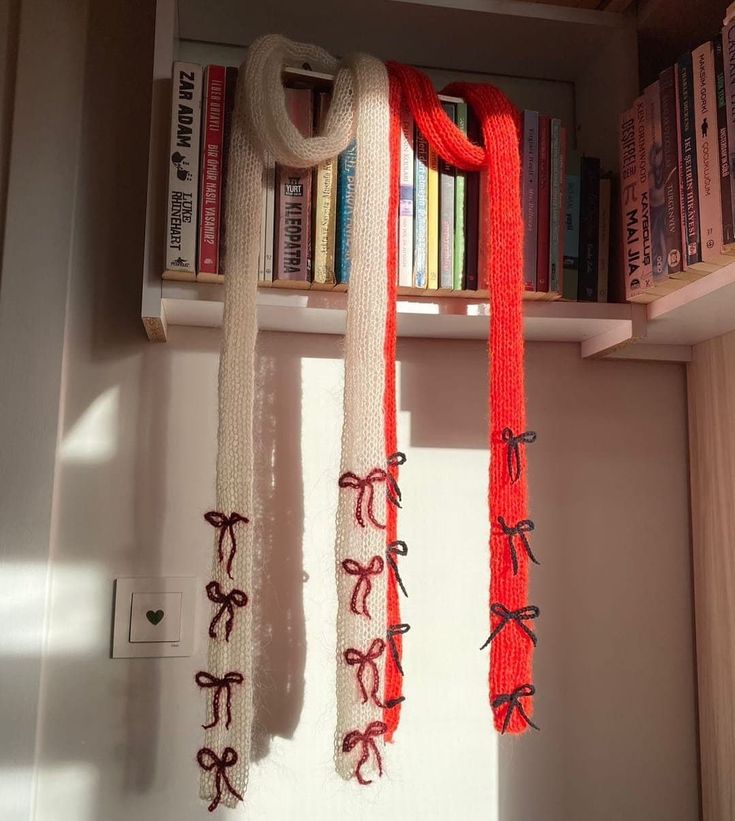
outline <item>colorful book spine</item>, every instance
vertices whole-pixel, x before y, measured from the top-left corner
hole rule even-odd
[[[722,31],[723,56],[724,72],[724,89],[729,157],[728,163],[731,174],[731,208],[735,216],[735,185],[732,177],[735,166],[735,22],[727,22]]]
[[[599,192],[598,196],[599,202],[598,246],[597,283],[597,302],[608,302],[609,268],[610,244],[611,200],[612,180],[608,177],[601,177],[599,181]]]
[[[580,165],[580,209],[579,232],[579,266],[578,297],[579,301],[597,301],[597,277],[599,246],[599,200],[600,160],[590,157],[582,157]]]
[[[550,201],[549,220],[549,252],[547,277],[549,293],[559,293],[559,288],[562,258],[560,251],[562,236],[560,230],[560,224],[562,220],[561,204],[562,198],[562,184],[561,121],[555,117],[550,119],[549,174],[549,197]]]
[[[230,139],[234,110],[238,71],[237,67],[226,67],[223,144],[222,179],[222,214],[220,226],[219,273],[223,276],[227,270],[226,214],[227,208],[227,197],[230,145]]]
[[[477,290],[479,286],[479,223],[481,180],[479,172],[471,172],[466,175],[466,215],[465,219],[466,227],[465,276],[465,290]],[[482,144],[480,123],[470,108],[468,110],[467,127],[468,139],[478,145]]]
[[[630,108],[620,115],[619,124],[619,147],[621,226],[624,281],[626,301],[638,297],[645,290],[640,272],[642,263],[643,244],[640,208],[640,194],[636,140],[636,124],[634,108]]]
[[[732,188],[732,178],[730,162],[726,101],[724,54],[722,37],[713,40],[717,117],[717,138],[719,153],[720,193],[723,227],[723,244],[728,245],[734,241]]]
[[[400,152],[398,248],[398,285],[410,287],[413,285],[414,243],[414,122],[408,107],[404,106],[401,115],[401,135]]]
[[[698,173],[697,169],[694,86],[692,58],[691,53],[687,53],[677,60],[677,81],[679,120],[679,170],[680,196],[682,215],[682,245],[685,264],[689,266],[702,262],[698,194]]]
[[[524,111],[523,116],[522,170],[522,196],[524,227],[524,277],[526,290],[531,291],[536,290],[538,212],[538,159],[539,117],[536,111]]]
[[[550,116],[539,116],[538,145],[538,208],[537,249],[536,292],[549,292],[549,265],[551,246],[550,239],[551,201],[550,188],[551,184],[550,171],[550,160],[551,127]]]
[[[465,286],[466,240],[465,234],[466,230],[465,218],[466,212],[466,173],[456,168],[455,173],[455,212],[454,235],[453,290],[462,290]],[[466,136],[468,111],[466,102],[457,102],[456,107],[456,123],[459,130]]]
[[[440,159],[439,164],[439,288],[452,290],[454,281],[454,241],[455,219],[455,171],[451,165]],[[454,103],[442,102],[442,108],[453,123],[456,119],[456,107]]]
[[[644,99],[646,114],[646,153],[648,165],[648,183],[652,266],[654,285],[668,278],[668,269],[666,259],[666,215],[664,195],[664,174],[662,144],[660,81],[655,81],[644,90]]]
[[[193,280],[196,275],[197,228],[202,90],[202,69],[200,65],[175,61],[173,68],[168,193],[167,208],[165,262],[166,270],[188,273]]]
[[[355,140],[338,156],[337,206],[335,259],[336,279],[339,284],[349,284],[352,263],[351,248],[352,226],[354,208],[355,176],[357,153],[357,146]]]
[[[202,123],[202,142],[200,168],[199,227],[198,261],[197,273],[207,275],[219,275],[219,249],[221,214],[222,170],[224,123],[225,67],[218,65],[210,65],[205,68],[204,79]]]
[[[276,204],[275,261],[274,280],[308,282],[311,278],[311,214],[312,176],[311,169],[301,169],[282,166],[276,166]],[[286,106],[291,120],[303,136],[310,136],[313,119],[313,95],[311,89],[295,88],[285,88]]]
[[[634,103],[634,110],[636,122],[636,134],[638,185],[640,208],[642,246],[642,259],[640,273],[643,289],[649,289],[653,284],[653,275],[651,257],[651,240],[648,173],[648,163],[646,137],[646,108],[644,99],[641,95]]]
[[[429,145],[428,157],[427,208],[427,288],[433,290],[438,289],[439,285],[439,224],[440,220],[439,199],[439,186],[438,157],[433,148]]]
[[[570,151],[568,155],[568,164],[566,180],[564,252],[563,269],[563,297],[568,300],[577,300],[579,276],[579,243],[580,199],[580,159],[577,151]]]
[[[319,164],[315,172],[314,213],[314,241],[313,282],[321,284],[332,285],[336,283],[335,260],[336,205],[337,200],[336,189],[337,159],[332,158]],[[322,132],[330,102],[331,94],[327,92],[318,92],[316,97],[318,129]]]
[[[662,167],[664,202],[664,225],[665,263],[669,275],[675,276],[683,272],[682,253],[682,242],[681,213],[679,197],[678,144],[677,140],[678,128],[676,82],[676,68],[672,66],[661,72],[659,79],[660,92],[662,150]]]
[[[722,222],[716,121],[717,123],[714,63],[714,54],[711,42],[706,42],[692,52],[692,56],[695,84],[695,116],[700,226],[703,262],[715,261],[719,258],[722,248]]]
[[[414,268],[413,285],[418,288],[427,288],[428,219],[428,173],[429,151],[428,142],[416,127],[415,132],[415,181],[414,196]]]

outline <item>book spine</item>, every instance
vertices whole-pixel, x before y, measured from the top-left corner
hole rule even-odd
[[[609,177],[601,177],[599,181],[599,191],[598,195],[599,205],[598,244],[597,285],[597,302],[608,302],[609,265],[610,251],[611,193],[612,182]]]
[[[428,156],[427,210],[427,288],[434,290],[439,288],[439,223],[440,219],[439,206],[439,188],[438,155],[429,145]]]
[[[635,109],[631,108],[621,114],[619,121],[619,148],[621,225],[625,295],[627,300],[640,294],[644,290],[640,274],[642,259],[642,234],[640,208],[640,193],[636,139]]]
[[[680,195],[682,214],[682,244],[685,264],[689,266],[702,261],[699,212],[694,99],[693,67],[691,54],[687,53],[677,60],[677,83],[679,110],[679,129]]]
[[[466,176],[466,217],[465,282],[465,290],[477,290],[479,286],[479,218],[481,177],[479,172],[468,172]],[[467,127],[468,139],[476,145],[482,145],[480,124],[472,110],[468,109]]]
[[[681,213],[679,195],[678,148],[677,138],[678,126],[676,98],[675,67],[672,66],[661,72],[659,79],[660,89],[663,189],[664,199],[664,226],[665,264],[670,276],[681,273],[683,269],[681,248],[682,240]]]
[[[646,140],[646,108],[644,99],[641,95],[634,103],[634,110],[636,121],[636,140],[638,177],[642,246],[642,259],[640,273],[643,290],[647,289],[653,285],[653,276],[651,258],[651,240],[648,173],[648,164]]]
[[[466,240],[465,234],[466,230],[465,220],[466,206],[466,173],[456,168],[455,173],[455,212],[454,235],[453,286],[453,290],[462,290],[465,286]],[[466,136],[467,132],[467,104],[462,102],[456,104],[456,123],[459,130]]]
[[[200,171],[200,197],[198,258],[197,273],[206,274],[219,274],[219,251],[222,183],[222,164],[224,124],[225,66],[210,65],[205,68],[204,79],[202,119],[202,141]]]
[[[724,89],[727,129],[728,147],[728,163],[731,175],[731,208],[735,217],[735,182],[732,177],[735,166],[735,22],[728,22],[722,31],[724,82]]]
[[[401,128],[399,192],[399,213],[398,236],[399,264],[398,285],[409,287],[413,285],[414,241],[414,125],[412,115],[405,105],[401,114]]]
[[[549,174],[549,229],[548,290],[553,293],[558,293],[559,277],[559,260],[561,208],[561,126],[559,118],[550,118]]]
[[[275,197],[276,169],[274,165],[264,168],[264,223],[263,227],[264,235],[264,248],[263,281],[272,282],[274,278],[274,252],[275,230]]]
[[[336,283],[335,266],[336,195],[335,188],[337,161],[334,157],[317,165],[315,173],[314,212],[313,216],[314,226],[314,241],[313,282],[323,284],[332,284]],[[323,128],[332,95],[328,92],[319,92],[316,97],[317,107],[317,121],[320,134]]]
[[[189,273],[193,279],[196,273],[197,223],[198,203],[201,113],[202,95],[202,69],[200,65],[176,61],[173,66],[171,120],[165,259],[165,269]]]
[[[536,290],[540,292],[549,292],[550,230],[550,209],[551,205],[550,194],[550,155],[551,127],[550,116],[539,116],[538,145],[538,200],[537,211],[538,215],[537,248]]]
[[[414,206],[415,210],[414,235],[414,268],[413,285],[418,288],[427,288],[427,280],[428,227],[427,223],[428,211],[428,142],[416,127],[415,132],[415,199]]]
[[[563,286],[563,298],[570,300],[577,300],[579,276],[579,245],[580,211],[580,159],[576,150],[568,153],[568,167],[566,180],[564,249]]]
[[[312,170],[277,166],[276,171],[276,226],[274,279],[309,282],[311,278],[311,200]],[[313,96],[310,89],[285,88],[286,106],[292,122],[305,137],[311,134],[313,118]]]
[[[732,190],[732,179],[730,163],[725,86],[725,74],[723,42],[721,37],[713,40],[713,44],[715,67],[715,80],[717,115],[717,125],[718,137],[720,186],[721,208],[723,227],[723,244],[732,244],[734,237]]]
[[[599,195],[600,163],[598,159],[590,157],[582,157],[581,162],[579,245],[579,263],[578,298],[581,301],[597,301],[597,281],[599,226]]]
[[[706,42],[692,52],[692,56],[695,86],[695,116],[700,224],[702,255],[704,261],[716,260],[721,253],[722,239],[722,222],[718,155],[716,120],[716,102],[714,68],[714,54],[711,42]]]
[[[354,208],[355,176],[357,153],[357,146],[354,140],[338,157],[337,204],[336,231],[335,264],[337,283],[348,284],[350,277],[352,260],[351,251],[352,225]]]
[[[258,281],[265,281],[265,276],[264,270],[265,266],[265,249],[267,201],[266,193],[266,177],[267,169],[264,167],[262,178],[261,205],[261,215],[260,234],[258,260]]]
[[[451,165],[440,159],[439,164],[439,212],[440,216],[439,233],[439,288],[452,290],[454,279],[454,240],[455,218],[455,170]],[[443,102],[442,107],[451,121],[456,122],[456,107],[454,103]]]
[[[560,129],[559,150],[559,215],[556,260],[556,268],[552,269],[550,283],[550,292],[562,297],[564,282],[564,244],[566,229],[567,168],[567,131],[563,125]]]
[[[654,283],[658,283],[668,278],[668,270],[666,258],[666,216],[664,194],[664,178],[662,142],[660,81],[655,81],[644,90],[644,99],[646,115],[646,153],[648,165],[648,180],[651,250],[653,277]]]
[[[223,141],[222,182],[221,209],[219,256],[219,274],[226,275],[227,263],[226,220],[230,146],[230,139],[236,94],[238,71],[237,67],[226,67],[224,117]]]
[[[536,111],[523,111],[522,175],[522,196],[524,227],[524,269],[525,289],[529,291],[536,291],[537,234],[538,228],[538,143],[539,117]]]

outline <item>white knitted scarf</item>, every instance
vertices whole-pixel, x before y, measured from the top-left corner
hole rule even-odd
[[[253,583],[254,501],[254,394],[257,276],[263,172],[274,163],[305,169],[338,155],[355,136],[358,146],[345,349],[344,416],[335,556],[339,605],[337,617],[337,708],[335,758],[338,774],[367,783],[382,772],[382,691],[386,644],[386,609],[385,530],[387,492],[383,399],[385,326],[387,299],[387,218],[389,202],[389,85],[385,65],[373,58],[358,54],[340,62],[321,49],[270,34],[254,42],[240,71],[232,129],[227,202],[228,273],[225,279],[224,323],[219,376],[219,413],[216,508],[206,518],[216,528],[212,580],[206,588],[211,608],[208,670],[197,673],[197,682],[208,698],[205,743],[196,756],[201,768],[200,793],[213,811],[220,803],[234,808],[247,787],[253,715],[253,647],[255,642],[252,600]],[[322,134],[304,139],[288,117],[282,80],[283,67],[304,65],[336,75],[331,103]]]

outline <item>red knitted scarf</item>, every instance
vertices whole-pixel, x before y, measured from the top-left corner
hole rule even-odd
[[[385,398],[386,454],[396,452],[395,363],[395,283],[397,267],[397,227],[400,123],[401,105],[407,105],[418,128],[443,160],[466,172],[481,172],[485,209],[483,214],[479,280],[489,288],[490,314],[489,343],[489,420],[490,460],[488,500],[490,515],[490,606],[490,630],[498,632],[490,642],[489,690],[495,726],[500,732],[522,733],[531,717],[533,634],[523,628],[520,620],[507,622],[497,612],[498,606],[516,614],[527,608],[528,568],[531,553],[523,548],[528,522],[528,500],[524,448],[507,441],[525,431],[524,356],[522,296],[524,292],[519,143],[520,113],[502,92],[489,85],[453,83],[442,92],[464,98],[481,124],[485,149],[470,142],[446,115],[427,76],[410,67],[388,62],[391,93],[391,194],[389,220],[389,308],[386,341],[387,372]],[[385,704],[401,696],[403,682],[394,657],[386,655]],[[390,573],[387,607],[389,625],[401,622],[395,573]],[[398,724],[400,706],[385,710],[386,738],[390,740]],[[390,506],[386,541],[390,543],[396,539],[396,511]],[[397,636],[398,660],[402,649]]]

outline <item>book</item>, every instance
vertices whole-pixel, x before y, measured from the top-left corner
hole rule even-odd
[[[700,225],[702,256],[704,262],[717,262],[722,250],[722,222],[720,188],[720,178],[718,170],[717,122],[713,48],[711,42],[706,42],[692,52],[694,83],[696,142]]]
[[[568,153],[567,166],[565,206],[564,235],[563,284],[562,292],[564,299],[577,301],[579,276],[579,231],[580,209],[580,156],[575,150]]]
[[[541,292],[549,292],[550,229],[550,210],[551,206],[550,189],[551,182],[550,175],[550,158],[551,128],[550,117],[543,115],[539,117],[538,146],[538,159],[537,242],[536,291]]]
[[[664,205],[664,243],[665,263],[669,276],[677,277],[683,272],[682,255],[682,236],[678,162],[678,130],[676,78],[676,68],[672,66],[661,72],[659,77],[662,145],[662,166]]]
[[[559,166],[559,216],[556,261],[556,267],[551,269],[550,282],[550,292],[561,297],[563,293],[564,278],[564,247],[566,228],[567,167],[567,148],[568,144],[566,128],[562,126],[560,130]]]
[[[401,113],[401,131],[399,185],[398,264],[398,285],[409,287],[413,285],[414,239],[414,125],[413,118],[407,106],[404,106]]]
[[[464,287],[468,290],[477,290],[479,286],[479,224],[481,177],[480,172],[468,172],[466,176],[465,190],[466,208],[465,222],[466,226],[465,259],[465,280]],[[476,145],[482,145],[482,137],[480,124],[473,112],[468,107],[467,129],[468,139]]]
[[[599,244],[599,201],[600,161],[596,158],[583,156],[580,161],[580,208],[579,231],[579,275],[577,296],[580,301],[597,301],[597,279]]]
[[[679,177],[683,259],[686,267],[702,262],[699,217],[697,163],[696,152],[696,137],[694,117],[694,97],[693,70],[691,53],[686,53],[676,62],[679,124],[678,134],[679,156]]]
[[[724,86],[724,92],[727,128],[728,148],[729,153],[728,164],[731,175],[731,190],[732,210],[735,215],[735,185],[732,180],[733,170],[735,166],[735,21],[727,21],[722,31]]]
[[[337,200],[336,187],[337,159],[331,158],[317,165],[314,174],[313,218],[314,232],[313,251],[314,255],[313,266],[313,280],[316,284],[336,284],[335,259],[336,207]],[[330,102],[331,92],[321,91],[316,93],[316,119],[319,132],[322,132]]]
[[[668,268],[666,258],[666,213],[664,195],[664,176],[662,142],[661,108],[660,87],[659,81],[655,81],[644,90],[646,149],[646,155],[648,166],[648,186],[652,268],[654,285],[668,279]]]
[[[562,129],[560,119],[551,117],[550,124],[549,168],[549,234],[548,287],[549,292],[559,294],[560,277],[563,260],[562,249],[562,234],[560,228],[562,221]]]
[[[722,37],[713,40],[713,44],[715,67],[715,85],[717,116],[717,139],[719,154],[720,191],[723,228],[723,245],[732,244],[734,237],[732,187],[726,102],[724,55]]]
[[[539,118],[537,111],[523,111],[523,125],[521,155],[521,191],[524,226],[524,270],[525,290],[536,291],[536,278],[538,214],[538,140]]]
[[[189,274],[193,280],[196,276],[197,224],[199,180],[200,138],[202,89],[202,67],[196,64],[176,61],[173,66],[172,86],[171,123],[169,151],[169,170],[167,204],[165,262],[165,269]]]
[[[414,202],[414,265],[413,286],[419,288],[427,287],[428,218],[428,142],[416,127],[415,131]]]
[[[439,163],[439,288],[452,290],[454,281],[454,241],[455,219],[455,172],[453,167],[440,158]],[[456,104],[451,102],[442,102],[442,107],[450,120],[455,121],[456,117]]]
[[[311,218],[312,174],[311,169],[301,169],[278,165],[276,169],[275,201],[274,280],[308,282],[311,278]],[[285,88],[286,106],[290,119],[303,136],[311,136],[313,117],[313,94],[310,88]]]
[[[335,272],[337,282],[345,285],[349,283],[352,262],[351,251],[352,223],[354,208],[355,176],[357,153],[357,143],[353,140],[350,144],[338,157],[336,233],[335,244]]]
[[[434,290],[439,288],[439,223],[440,219],[439,204],[439,187],[438,156],[433,148],[429,144],[428,151],[427,213],[427,288]]]
[[[274,251],[275,229],[275,194],[276,172],[275,166],[264,167],[263,182],[264,187],[263,194],[263,221],[262,225],[263,235],[263,281],[272,282],[274,278]]]
[[[611,203],[612,181],[610,177],[602,176],[599,180],[599,190],[598,194],[599,208],[598,233],[597,293],[596,302],[608,302],[608,294],[610,243]]]
[[[640,275],[644,288],[649,289],[653,284],[653,274],[651,256],[651,237],[649,199],[648,168],[648,162],[646,136],[646,108],[643,96],[638,96],[633,105],[636,122],[636,134],[638,185],[640,209],[642,248]]]
[[[623,275],[626,301],[641,295],[651,283],[645,283],[641,277],[643,245],[640,205],[640,193],[638,167],[638,154],[636,144],[636,123],[634,110],[632,106],[621,114],[619,120],[619,148],[620,192]]]
[[[221,203],[222,213],[220,225],[219,270],[220,275],[224,275],[227,270],[227,249],[226,226],[228,179],[230,148],[230,140],[238,74],[238,69],[234,67],[226,67],[224,117],[223,141],[222,186]]]
[[[199,213],[199,236],[197,274],[202,275],[218,275],[220,239],[224,123],[225,81],[225,67],[220,65],[208,65],[204,72],[203,89]]]
[[[454,242],[453,285],[453,290],[462,290],[465,286],[466,242],[465,234],[466,230],[465,218],[466,210],[466,173],[455,168],[455,209]],[[465,102],[456,102],[456,124],[459,130],[467,137],[467,128],[468,108]]]

